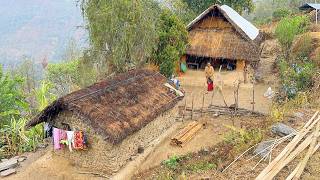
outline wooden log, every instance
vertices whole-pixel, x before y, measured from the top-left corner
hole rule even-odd
[[[15,158],[11,158],[13,159],[10,159],[6,161],[0,163],[0,171],[1,171],[12,168],[16,167],[18,164],[18,160]]]
[[[181,141],[182,142],[182,146],[186,144],[188,142],[193,138],[194,138],[196,134],[202,127],[202,126],[203,125],[199,124],[195,127],[187,134],[186,135]]]
[[[274,167],[274,166],[288,155],[288,153],[290,153],[300,141],[318,121],[319,121],[320,117],[319,117],[314,121],[312,121],[316,118],[317,112],[308,122],[313,122],[311,125],[306,128],[304,127],[294,138],[283,150],[265,169],[256,177],[256,180],[259,180],[266,176]]]
[[[181,138],[183,136],[189,131],[191,131],[189,130],[193,128],[192,127],[196,126],[198,123],[195,121],[194,121],[190,123],[180,131],[173,137],[173,139],[177,139],[177,140]]]
[[[5,177],[10,175],[16,173],[16,169],[11,168],[6,170],[5,170],[1,172],[0,173],[0,177]]]

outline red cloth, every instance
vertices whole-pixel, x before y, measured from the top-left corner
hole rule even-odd
[[[81,131],[77,131],[76,133],[75,131],[74,138],[74,148],[78,150],[83,149],[84,149],[84,145],[83,141],[84,143],[84,139],[83,132]]]
[[[209,82],[208,85],[208,89],[206,90],[210,91],[213,91],[214,90],[214,86],[213,82]]]

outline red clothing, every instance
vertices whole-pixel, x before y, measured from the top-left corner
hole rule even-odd
[[[209,91],[213,91],[214,90],[214,86],[213,82],[208,82],[208,86],[207,90]]]

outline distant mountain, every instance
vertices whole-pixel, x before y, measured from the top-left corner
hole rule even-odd
[[[45,58],[52,62],[55,61],[61,60],[67,45],[71,39],[75,40],[78,45],[82,46],[86,44],[87,38],[87,34],[83,27],[84,24],[80,9],[77,5],[75,0],[7,0],[9,1],[1,0],[0,3],[0,63],[7,65],[19,62],[23,57],[27,57],[33,59],[38,62]]]

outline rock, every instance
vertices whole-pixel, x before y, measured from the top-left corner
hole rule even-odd
[[[138,153],[140,154],[144,152],[144,148],[141,146],[139,146],[138,149]]]
[[[304,114],[300,112],[296,112],[295,114],[294,112],[294,116],[301,119],[304,117]]]
[[[258,155],[262,158],[265,157],[266,154],[270,151],[271,147],[274,142],[272,141],[265,141],[260,143],[259,143],[257,147],[254,152],[255,156],[256,155],[260,154]]]
[[[10,175],[16,173],[16,169],[8,169],[6,170],[1,172],[0,175],[1,177],[5,177]]]
[[[271,132],[280,136],[284,136],[288,135],[292,133],[296,133],[296,130],[282,123],[278,123],[274,125],[273,124],[271,131],[273,131]]]
[[[14,158],[8,160],[4,162],[1,162],[0,165],[0,171],[6,170],[7,169],[16,167],[18,164],[18,160]]]
[[[22,162],[26,160],[28,158],[24,156],[20,156],[22,157],[18,158],[18,162]]]

